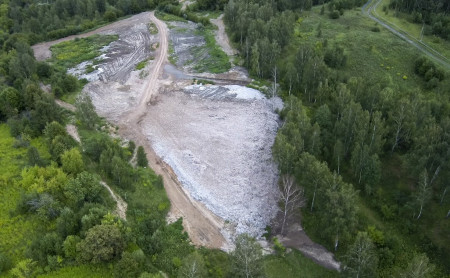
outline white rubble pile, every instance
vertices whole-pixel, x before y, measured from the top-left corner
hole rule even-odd
[[[261,236],[265,228],[276,215],[278,190],[277,185],[277,169],[272,159],[271,150],[278,127],[278,116],[273,111],[273,104],[262,95],[259,91],[241,86],[207,86],[193,85],[185,88],[184,92],[172,92],[161,95],[160,101],[149,109],[143,125],[144,131],[157,154],[172,167],[181,183],[193,197],[207,206],[212,212],[236,225],[236,234],[248,233],[254,236]]]

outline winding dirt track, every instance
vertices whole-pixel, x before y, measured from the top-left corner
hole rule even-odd
[[[183,224],[191,239],[194,244],[214,248],[226,248],[226,241],[220,231],[224,225],[224,221],[210,211],[203,205],[194,199],[184,190],[173,171],[170,167],[157,156],[151,146],[149,141],[143,133],[140,125],[143,118],[146,114],[147,109],[151,109],[149,103],[152,97],[158,93],[160,86],[160,79],[162,75],[163,65],[167,62],[168,42],[168,31],[166,25],[155,17],[153,11],[150,15],[150,20],[154,22],[159,32],[159,36],[160,42],[159,51],[156,55],[153,68],[149,75],[150,76],[144,87],[138,106],[119,123],[119,132],[122,136],[134,141],[139,145],[142,145],[146,151],[150,167],[159,175],[163,177],[165,189],[171,202],[171,210],[168,218],[175,219],[179,217],[183,217]]]
[[[127,203],[118,195],[114,193],[112,189],[103,181],[101,181],[100,184],[107,189],[113,199],[116,203],[117,205],[116,212],[119,217],[124,220],[126,220]]]

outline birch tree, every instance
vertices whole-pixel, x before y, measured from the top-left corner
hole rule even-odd
[[[410,105],[408,99],[401,99],[396,106],[389,115],[392,122],[391,124],[393,141],[392,143],[391,152],[393,152],[399,145],[401,143],[408,140],[410,135],[409,124],[410,119],[411,121],[410,112]]]
[[[364,232],[357,233],[356,241],[350,246],[348,251],[344,259],[345,266],[343,271],[346,275],[346,277],[365,278],[376,277],[376,273],[377,263],[378,259],[375,251],[375,247],[373,243],[368,234]]]
[[[260,277],[262,269],[262,249],[260,245],[256,241],[256,240],[247,234],[241,234],[235,239],[235,244],[236,248],[231,254],[233,262],[233,270],[234,277],[243,277],[247,278]]]
[[[425,169],[421,174],[419,180],[418,188],[417,189],[413,196],[415,205],[418,210],[418,214],[416,218],[417,220],[421,217],[423,210],[424,206],[428,203],[431,198],[432,195],[431,188],[428,177],[428,173]]]
[[[281,233],[283,236],[286,221],[291,215],[295,210],[303,206],[306,202],[304,195],[304,190],[296,184],[293,176],[287,175],[283,175],[281,180],[280,193],[280,204],[281,202],[280,210],[283,214],[283,218],[281,228]]]
[[[431,277],[431,275],[435,268],[434,265],[430,264],[428,257],[424,254],[417,254],[419,255],[415,255],[405,270],[401,273],[400,277],[405,278],[426,278]]]
[[[202,256],[196,252],[189,254],[183,261],[183,265],[180,268],[178,272],[178,276],[176,277],[185,278],[200,278],[205,277],[207,276],[207,272],[206,270],[204,261]]]
[[[301,156],[297,165],[296,171],[298,179],[297,180],[301,181],[301,186],[303,186],[307,192],[312,192],[312,196],[307,198],[311,200],[310,209],[311,213],[313,211],[316,204],[316,199],[319,198],[322,202],[319,202],[319,208],[323,203],[323,199],[323,195],[327,180],[331,175],[331,174],[325,162],[321,162],[312,155],[308,153],[303,153]]]
[[[340,173],[340,167],[345,155],[344,146],[341,140],[338,139],[335,144],[333,150],[333,159],[332,164],[337,172],[338,176]]]
[[[328,188],[325,192],[325,203],[324,207],[321,211],[320,217],[322,221],[321,226],[323,233],[328,239],[332,239],[334,243],[334,249],[337,250],[339,245],[340,240],[348,238],[356,225],[357,221],[357,210],[356,201],[357,191],[354,190],[352,185],[343,182],[341,177],[335,173],[328,182]]]

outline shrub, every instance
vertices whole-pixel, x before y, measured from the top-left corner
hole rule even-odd
[[[335,10],[329,13],[329,17],[332,19],[337,19],[341,16],[340,15],[339,11]]]
[[[118,258],[122,253],[125,247],[125,242],[119,229],[119,228],[113,225],[96,225],[88,231],[85,239],[77,244],[78,259],[80,262],[95,263],[109,262]]]
[[[115,12],[112,10],[107,10],[104,14],[103,18],[105,18],[103,19],[109,22],[113,22],[112,21],[116,20],[117,16]]]
[[[284,256],[284,255],[286,251],[286,249],[278,239],[279,238],[274,237],[273,239],[274,247],[275,250],[278,255]]]
[[[0,254],[0,276],[3,273],[5,273],[11,268],[12,264],[10,259],[5,255],[1,253]]]
[[[373,27],[371,29],[372,32],[380,32],[380,28],[377,26]]]
[[[143,147],[141,146],[139,146],[137,150],[137,165],[141,167],[148,167],[148,161],[146,155],[146,154]]]

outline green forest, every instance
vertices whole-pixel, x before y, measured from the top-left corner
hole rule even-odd
[[[138,0],[0,0],[0,277],[363,277],[450,277],[450,78],[448,70],[364,16],[361,10],[364,0],[198,0],[183,11],[178,1]],[[144,149],[133,142],[110,137],[115,128],[98,116],[89,97],[73,98],[86,83],[66,73],[67,68],[97,56],[99,48],[117,39],[113,36],[96,36],[52,47],[54,58],[46,62],[36,62],[30,45],[88,31],[127,16],[154,8],[205,25],[211,24],[199,11],[223,11],[226,30],[234,47],[240,51],[233,62],[247,68],[257,84],[265,84],[267,95],[278,95],[284,100],[284,109],[278,112],[282,123],[272,149],[281,176],[290,178],[304,191],[306,203],[301,210],[302,225],[310,237],[330,250],[342,264],[340,272],[325,269],[295,250],[287,251],[269,231],[265,236],[274,243],[275,254],[263,256],[262,247],[246,233],[237,237],[235,251],[228,253],[218,250],[193,247],[180,219],[171,224],[165,222],[170,203],[164,189],[162,178],[149,169]],[[450,40],[450,3],[444,0],[391,0],[388,9],[407,15],[411,22],[424,24],[427,34]],[[114,213],[117,205],[104,185],[109,186],[128,203],[126,220]],[[76,108],[75,112],[63,109],[54,102],[58,98],[71,99]],[[66,124],[75,124],[81,137],[79,142],[67,133]],[[84,58],[74,54],[81,49],[90,49]],[[51,92],[45,92],[41,84],[51,85]],[[278,227],[271,227],[275,235]]]
[[[433,62],[405,44],[400,44],[396,38],[373,23],[362,18],[358,1],[333,1],[314,7],[308,12],[294,12],[291,7],[297,5],[310,6],[310,2],[268,1],[230,1],[225,7],[225,17],[231,38],[240,51],[243,62],[256,77],[280,82],[280,88],[274,89],[285,99],[285,108],[279,113],[284,122],[273,147],[273,154],[282,174],[293,176],[297,184],[305,189],[308,203],[302,211],[303,223],[307,232],[338,255],[345,264],[343,272],[346,277],[356,277],[364,272],[365,277],[441,277],[449,274],[449,202],[447,194],[450,169],[450,110],[448,73]],[[441,8],[427,11],[435,18],[439,15],[445,18],[448,8],[436,1],[431,1]],[[419,275],[405,274],[414,267]],[[410,1],[397,1],[406,6]],[[417,12],[418,6],[409,12]]]

